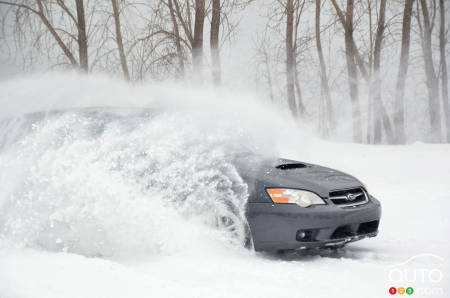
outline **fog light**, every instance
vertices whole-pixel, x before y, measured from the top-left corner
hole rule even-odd
[[[306,232],[302,230],[298,230],[300,231],[297,231],[297,235],[296,236],[297,240],[301,240],[301,239],[305,238],[306,234]]]
[[[301,230],[297,230],[296,235],[296,239],[297,241],[306,242],[311,242],[316,241],[316,237],[319,231],[318,229],[308,229],[304,230],[300,229]]]

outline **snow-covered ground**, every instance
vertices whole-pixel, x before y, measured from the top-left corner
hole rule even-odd
[[[413,144],[402,146],[372,146],[322,141],[303,133],[293,137],[295,130],[278,115],[255,106],[243,116],[238,113],[222,118],[223,109],[206,106],[208,116],[170,113],[147,123],[140,123],[131,130],[115,122],[103,128],[101,140],[86,134],[92,123],[67,114],[37,125],[27,132],[20,131],[21,124],[14,123],[0,131],[0,225],[3,229],[0,241],[0,298],[31,297],[47,298],[80,297],[317,297],[387,297],[389,287],[412,287],[417,297],[449,297],[450,290],[450,145]],[[239,185],[239,180],[228,166],[220,148],[224,144],[257,144],[255,150],[266,150],[266,137],[277,144],[273,154],[336,168],[354,175],[367,184],[370,192],[382,202],[383,210],[379,236],[351,244],[337,252],[322,251],[280,256],[253,252],[227,245],[218,233],[200,226],[195,217],[192,222],[161,205],[156,199],[150,203],[141,195],[153,191],[155,198],[176,197],[178,191],[192,191],[208,206],[216,206],[206,198],[219,198],[224,194],[208,188],[211,183],[227,181],[226,176]],[[91,100],[93,95],[105,98],[125,96],[128,87],[115,87],[102,93],[92,91],[95,86],[83,79],[74,78],[75,86],[64,86],[46,94],[50,99],[42,99],[47,87],[59,84],[47,78],[28,91],[16,88],[25,81],[10,81],[0,86],[3,91],[0,101],[9,115],[28,109],[20,103],[37,93],[43,101],[42,108],[54,107],[55,100],[62,97],[73,103]],[[160,180],[166,189],[135,190],[142,176]],[[157,167],[164,163],[176,166],[160,173],[146,173],[143,168],[149,164]],[[233,189],[226,187],[225,194],[234,195],[245,193],[245,188]],[[220,172],[209,172],[210,163],[220,168]],[[133,96],[143,97],[144,91],[131,91]],[[65,230],[61,222],[68,223],[72,230]],[[74,92],[81,84],[87,91]],[[258,116],[248,118],[256,109]],[[95,84],[109,84],[99,79]]]

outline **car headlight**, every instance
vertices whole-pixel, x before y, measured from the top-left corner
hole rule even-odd
[[[271,198],[275,203],[294,203],[302,207],[308,207],[312,205],[323,205],[326,203],[319,196],[312,192],[301,190],[292,189],[274,188],[268,188],[267,192]]]

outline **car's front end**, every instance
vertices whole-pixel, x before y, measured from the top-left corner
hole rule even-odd
[[[338,171],[314,165],[285,160],[279,160],[275,163],[261,163],[252,171],[248,171],[244,174],[249,186],[250,197],[247,206],[247,218],[251,231],[254,246],[256,251],[272,251],[326,247],[339,247],[350,242],[377,235],[379,222],[381,214],[381,207],[379,201],[369,194],[366,187],[356,178]]]

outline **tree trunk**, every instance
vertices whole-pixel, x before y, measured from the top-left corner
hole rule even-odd
[[[381,89],[380,68],[381,48],[382,45],[385,26],[385,18],[386,0],[381,0],[380,5],[379,16],[375,41],[374,52],[374,80],[373,84],[374,98],[374,143],[381,143]]]
[[[120,19],[119,10],[117,4],[117,0],[111,0],[113,11],[114,20],[115,22],[116,40],[119,52],[120,60],[124,77],[127,81],[130,81],[130,77],[126,58],[123,45],[121,30]]]
[[[294,66],[295,59],[294,59],[293,36],[294,10],[293,0],[287,0],[286,13],[287,18],[286,25],[286,76],[287,96],[289,108],[294,118],[298,118],[298,114],[295,100]]]
[[[430,127],[431,128],[430,135],[432,141],[440,141],[441,135],[441,129],[440,108],[438,94],[438,81],[434,67],[433,62],[432,51],[431,36],[432,32],[432,28],[426,0],[421,0],[420,3],[421,3],[422,13],[424,21],[423,48],[423,53],[425,66],[427,89],[428,89],[429,105]]]
[[[179,65],[180,69],[179,71],[180,77],[184,77],[185,70],[184,63],[184,59],[183,54],[180,37],[178,26],[178,23],[176,19],[175,12],[173,5],[172,0],[168,0],[168,4],[172,22],[174,34],[174,39],[177,51],[177,53],[179,61]]]
[[[321,84],[321,91],[324,111],[323,112],[323,123],[321,124],[323,131],[323,135],[328,135],[330,126],[334,123],[330,92],[326,70],[325,62],[321,43],[320,30],[320,20],[321,0],[316,0],[315,21],[315,36],[317,51],[319,59],[320,66]]]
[[[194,74],[200,81],[202,76],[201,74],[202,70],[203,58],[203,34],[205,14],[205,0],[195,0],[195,14],[194,35],[192,47],[193,65],[194,70]]]
[[[266,67],[268,83],[269,90],[269,94],[272,105],[274,102],[273,86],[271,73],[269,63],[266,59]]]
[[[350,93],[350,97],[352,106],[353,134],[353,140],[356,142],[362,142],[361,112],[360,109],[357,72],[354,56],[353,37],[353,8],[354,4],[353,0],[347,0],[346,22],[345,25],[345,44],[346,58],[348,74],[348,78]]]
[[[440,57],[441,71],[442,97],[443,107],[445,119],[446,129],[446,141],[450,143],[450,110],[449,106],[448,83],[447,65],[446,58],[446,40],[445,35],[446,31],[445,26],[446,26],[445,21],[445,13],[444,0],[439,0],[440,18],[440,28],[439,39]]]
[[[367,7],[369,23],[369,59],[368,63],[369,87],[369,91],[367,95],[367,128],[366,139],[367,143],[374,143],[374,138],[375,122],[374,118],[375,114],[374,109],[374,101],[373,96],[375,84],[374,85],[373,68],[373,59],[374,45],[373,30],[372,11],[372,7],[371,0],[367,0]]]
[[[398,143],[405,143],[406,139],[405,127],[404,112],[404,98],[405,84],[409,63],[409,56],[410,38],[411,24],[412,8],[414,0],[406,0],[405,3],[403,15],[402,30],[402,42],[401,47],[400,62],[399,66],[396,86],[395,109],[394,118],[396,141]]]
[[[353,39],[353,36],[351,36],[352,50],[353,50],[354,58],[355,59],[359,69],[362,76],[365,80],[366,82],[370,83],[370,79],[367,71],[364,65],[364,63],[363,59],[362,59],[357,46]],[[392,128],[390,122],[389,117],[384,107],[382,105],[381,109],[382,113],[382,119],[383,125],[387,134],[389,133],[387,132],[392,132]],[[345,16],[339,7],[336,1],[337,0],[331,0],[332,4],[334,7],[338,16],[340,22],[344,28],[345,30],[346,24]]]
[[[181,26],[182,27],[187,38],[191,44],[191,47],[194,41],[194,40],[192,32],[191,20],[190,11],[190,1],[186,0],[186,5],[187,11],[186,13],[187,17],[187,21],[183,16],[182,11],[179,4],[178,0],[172,0],[172,1],[175,6],[175,11]]]
[[[88,53],[87,48],[88,50],[86,31],[85,16],[83,0],[76,0],[77,19],[78,25],[78,35],[79,55],[80,67],[83,71],[87,72],[88,70]]]
[[[219,47],[219,35],[220,23],[221,5],[220,0],[212,0],[212,18],[211,23],[210,42],[212,62],[212,74],[214,83],[218,86],[221,82],[221,69]]]
[[[78,62],[77,62],[69,48],[66,46],[58,34],[45,15],[44,8],[41,0],[37,0],[38,10],[38,11],[34,10],[27,6],[25,6],[25,8],[30,10],[34,13],[38,15],[43,23],[50,32],[51,34],[55,39],[58,45],[69,60],[72,65],[77,66],[78,66]],[[1,2],[1,4],[3,4],[16,6],[19,4],[5,2]]]
[[[306,110],[304,106],[303,101],[301,89],[300,85],[298,72],[297,67],[297,63],[298,62],[294,61],[294,79],[295,87],[297,98],[297,104],[299,116],[301,117],[305,114]]]
[[[354,54],[354,58],[355,58],[361,73],[361,74],[366,81],[368,81],[368,74],[366,69],[364,65],[364,62],[360,55],[357,47],[352,36],[352,45]],[[338,16],[339,20],[345,30],[346,24],[346,22],[345,17],[342,11],[339,7],[336,1],[337,0],[331,0],[332,3],[335,8],[336,12]]]

